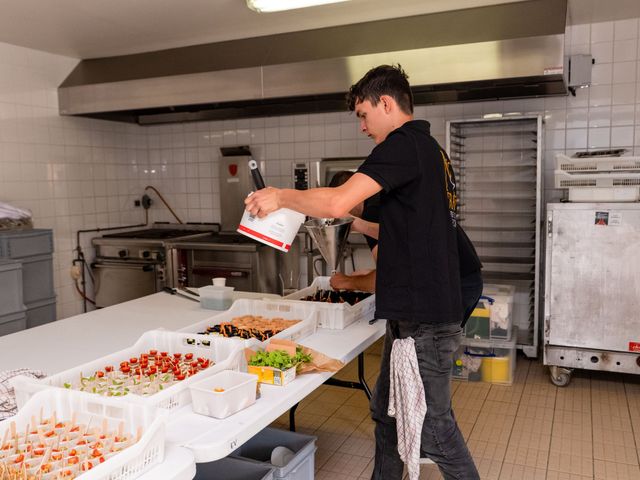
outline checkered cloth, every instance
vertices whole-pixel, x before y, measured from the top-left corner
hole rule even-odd
[[[41,371],[24,368],[25,369],[20,369],[4,371],[0,371],[0,420],[13,416],[17,411],[17,406],[15,400],[15,395],[14,390],[10,383],[10,379],[19,375],[23,375],[38,379],[46,377],[45,373]]]
[[[427,410],[424,387],[419,370],[417,357],[413,338],[409,337],[404,339],[395,339],[392,345],[390,361],[390,393],[388,411],[388,416],[396,418],[396,423],[398,442],[398,451],[401,459],[407,466],[410,480],[418,480],[420,472],[420,456],[421,434],[424,420]]]

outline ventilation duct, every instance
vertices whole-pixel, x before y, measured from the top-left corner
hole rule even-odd
[[[345,110],[344,94],[369,68],[381,64],[400,63],[409,75],[417,104],[445,103],[567,94],[563,74],[564,38],[567,0],[532,0],[506,4],[223,42],[124,56],[82,60],[59,88],[59,106],[61,115],[76,115],[147,124]]]

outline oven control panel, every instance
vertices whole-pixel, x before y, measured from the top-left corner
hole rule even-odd
[[[295,163],[293,167],[293,180],[294,188],[298,190],[304,190],[309,189],[309,166],[305,163]]]
[[[143,260],[158,260],[162,261],[164,257],[163,252],[159,250],[147,249],[140,249],[137,253],[139,258]]]

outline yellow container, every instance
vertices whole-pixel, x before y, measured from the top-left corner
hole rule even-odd
[[[493,383],[512,383],[511,372],[511,355],[505,356],[491,357],[483,358],[480,370],[482,381]]]

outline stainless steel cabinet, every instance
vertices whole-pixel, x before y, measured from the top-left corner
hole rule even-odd
[[[497,119],[480,119],[453,121],[447,123],[447,148],[456,172],[459,198],[459,221],[475,245],[483,263],[483,277],[486,283],[507,284],[516,286],[513,319],[518,328],[517,346],[530,358],[538,355],[540,259],[543,179],[541,164],[542,138],[542,116],[510,116]]]
[[[579,368],[640,374],[640,251],[640,206],[633,204],[593,203],[547,205],[547,235],[545,265],[544,363],[550,366],[551,379],[556,385],[563,386],[569,383],[572,369]]]

